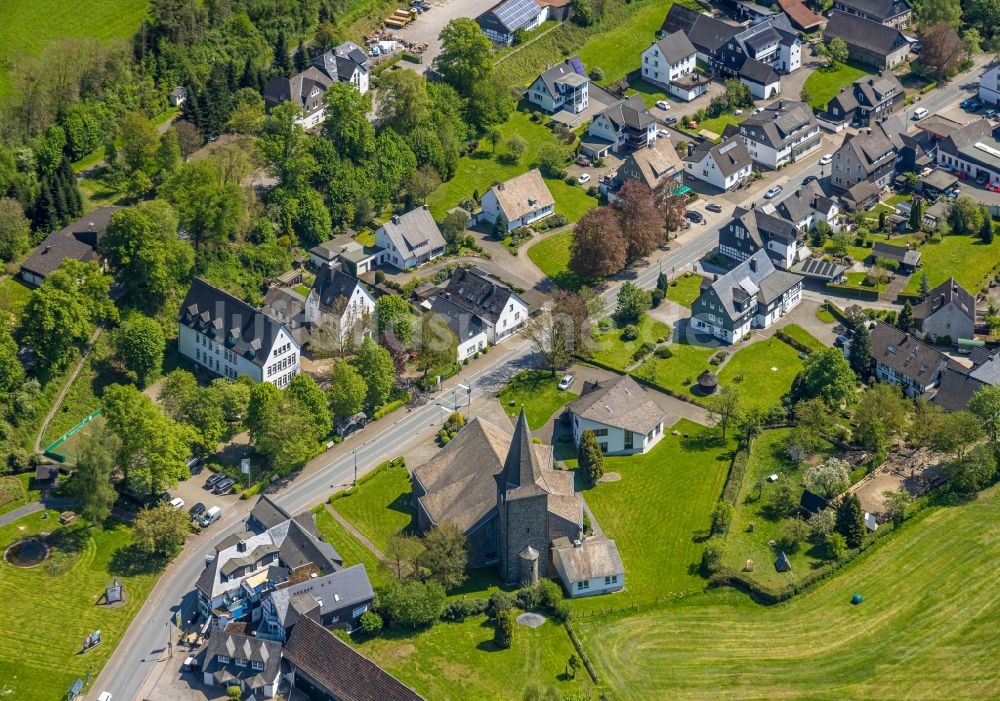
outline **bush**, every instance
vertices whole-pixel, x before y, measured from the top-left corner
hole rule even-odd
[[[403,582],[395,582],[380,590],[378,599],[380,612],[395,624],[414,628],[431,624],[440,618],[445,604],[445,590],[439,583],[432,581],[426,582],[407,581]]]
[[[635,340],[639,334],[638,328],[633,324],[628,324],[623,330],[621,337],[622,340],[627,341]]]
[[[380,270],[375,270],[375,281],[377,284],[381,284],[385,282],[386,278],[384,271]]]
[[[240,685],[229,685],[226,690],[226,696],[228,700],[235,701],[239,701],[242,697],[242,691]]]
[[[655,354],[658,358],[663,359],[668,359],[672,357],[672,352],[668,346],[661,346],[656,349]]]
[[[726,551],[726,547],[725,543],[721,538],[713,537],[708,540],[703,551],[702,561],[701,565],[704,573],[712,573],[718,570],[725,555]]]
[[[653,290],[651,297],[651,308],[657,308],[662,303],[664,296],[662,290]]]
[[[496,618],[501,612],[510,611],[513,606],[513,596],[506,592],[499,590],[495,590],[490,594],[486,611],[491,618]]]
[[[593,66],[590,70],[589,75],[590,78],[595,81],[602,81],[605,77],[604,70],[597,66]]]
[[[463,621],[467,618],[482,615],[487,612],[489,601],[484,598],[467,598],[449,602],[445,607],[441,616],[442,620],[454,622],[459,622]]]
[[[527,611],[538,609],[541,603],[541,592],[537,586],[528,586],[516,591],[515,598],[518,608]]]
[[[367,611],[360,616],[359,621],[362,631],[370,635],[376,633],[382,629],[383,625],[383,619],[376,613],[372,611]]]
[[[514,622],[513,617],[510,611],[502,611],[497,617],[495,621],[494,643],[501,649],[508,649],[512,646],[514,637]]]
[[[565,183],[570,186],[574,186],[577,184],[577,180],[574,176],[570,175],[565,177],[564,180]]]
[[[552,609],[552,619],[558,623],[564,623],[570,619],[572,615],[572,610],[569,601],[564,599],[559,601]]]
[[[559,584],[552,580],[548,579],[541,579],[537,584],[540,600],[540,604],[547,609],[554,610],[557,605],[563,601],[563,591]]]

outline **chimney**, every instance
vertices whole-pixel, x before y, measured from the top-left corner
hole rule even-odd
[[[750,257],[749,262],[749,267],[752,272],[757,272],[757,263],[756,259]]]
[[[422,209],[426,211],[430,210],[429,209],[429,207],[426,203],[422,205]]]
[[[240,552],[246,552],[247,548],[246,542],[244,541],[240,541],[237,545],[237,551]]]
[[[44,249],[43,254],[49,252],[52,246],[47,244]]]
[[[399,220],[399,216],[394,214],[391,219],[392,223],[394,224],[398,224]]]

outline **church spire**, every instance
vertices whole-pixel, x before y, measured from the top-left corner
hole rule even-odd
[[[533,448],[531,434],[523,407],[522,407],[503,469],[503,477],[507,490],[515,489],[537,484],[542,481],[542,471]]]

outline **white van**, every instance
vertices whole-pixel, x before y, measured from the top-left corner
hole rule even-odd
[[[213,506],[203,515],[199,521],[199,523],[203,528],[208,526],[219,519],[221,517],[222,509],[218,506]]]
[[[929,114],[928,110],[922,107],[919,107],[914,110],[912,120],[916,121],[920,120],[924,118]]]

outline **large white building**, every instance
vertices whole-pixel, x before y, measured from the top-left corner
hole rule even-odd
[[[578,445],[583,432],[589,430],[593,431],[603,454],[616,455],[646,453],[663,438],[666,413],[651,397],[649,392],[628,375],[623,375],[610,380],[592,384],[585,383],[582,396],[566,405],[572,420],[574,442]]]
[[[1000,104],[1000,66],[994,66],[985,72],[981,77],[979,83],[979,97],[981,101],[987,104],[996,105]]]
[[[216,374],[233,380],[242,375],[249,377],[255,382],[269,382],[279,387],[285,387],[300,370],[300,345],[286,325],[199,278],[194,278],[183,303],[178,318],[178,350],[185,357]]]
[[[642,53],[641,74],[647,81],[666,88],[673,97],[688,101],[708,91],[708,79],[700,80],[696,70],[696,49],[684,32],[674,32],[654,42]]]
[[[595,158],[605,157],[609,152],[619,153],[631,149],[637,149],[652,145],[656,140],[656,120],[642,99],[642,95],[636,94],[611,105],[594,117],[582,142],[581,150]]]
[[[456,270],[445,289],[441,294],[453,304],[480,318],[486,329],[489,344],[496,344],[511,335],[527,321],[529,309],[527,304],[508,287],[493,279],[486,272],[474,267],[469,269],[461,268]]]
[[[819,125],[811,109],[806,103],[789,100],[780,100],[769,105],[751,116],[739,125],[739,132],[753,160],[765,167],[775,169],[783,165],[795,162],[804,156],[817,150],[823,144]]]

